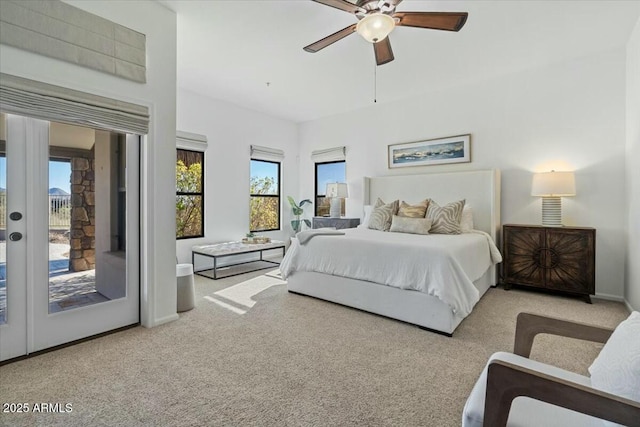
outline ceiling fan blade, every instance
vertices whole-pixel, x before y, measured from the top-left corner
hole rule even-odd
[[[356,31],[356,24],[352,24],[351,26],[345,28],[322,39],[303,48],[306,52],[314,53],[334,43],[351,34]]]
[[[366,10],[354,4],[344,0],[312,0],[315,2],[336,8],[340,10],[348,12],[354,14],[358,12],[362,13],[366,13]]]
[[[393,15],[394,18],[398,18],[399,22],[395,25],[431,29],[453,31],[459,31],[464,25],[467,19],[468,13],[464,12],[398,12]]]
[[[386,0],[387,2],[391,4],[395,7],[396,7],[404,0]]]
[[[378,66],[383,65],[394,60],[394,57],[390,42],[389,37],[386,37],[385,39],[379,42],[373,44],[376,60]]]

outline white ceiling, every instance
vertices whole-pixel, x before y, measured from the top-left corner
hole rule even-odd
[[[355,22],[356,18],[351,14],[307,0],[272,1],[268,0],[230,1],[160,0],[163,4],[176,12],[178,21],[178,87],[296,122],[307,121],[372,105],[374,97],[374,55],[372,46],[356,33],[314,54],[303,52],[303,47]],[[433,1],[405,0],[398,7],[397,11],[465,11],[469,13],[467,23],[459,33],[402,27],[396,28],[390,36],[396,61],[377,67],[377,94],[378,104],[452,86],[475,82],[520,70],[625,45],[640,14],[640,0],[620,1],[471,1]]]

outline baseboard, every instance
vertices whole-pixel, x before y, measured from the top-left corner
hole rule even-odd
[[[630,313],[634,311],[640,311],[640,309],[636,310],[632,307],[630,303],[629,303],[625,298],[624,303]]]
[[[599,294],[592,295],[592,298],[598,299],[605,300],[620,302],[626,302],[624,298],[623,297],[607,294],[603,294],[597,293]]]
[[[156,319],[154,319],[153,323],[150,325],[144,325],[142,326],[147,327],[149,328],[159,326],[163,324],[171,322],[179,319],[179,315],[176,313],[171,315]]]
[[[636,311],[631,305],[624,297],[620,297],[607,294],[597,294],[592,296],[592,298],[597,299],[613,301],[623,303],[629,312]]]

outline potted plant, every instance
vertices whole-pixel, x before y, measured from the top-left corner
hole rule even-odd
[[[312,223],[307,219],[300,219],[300,217],[304,212],[303,206],[308,203],[308,204],[312,204],[311,200],[307,199],[302,200],[298,205],[291,196],[287,196],[288,200],[291,206],[293,214],[296,218],[295,220],[291,220],[291,225],[293,229],[296,234],[301,231],[302,223],[306,224],[310,228]]]

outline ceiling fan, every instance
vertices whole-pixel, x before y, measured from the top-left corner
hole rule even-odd
[[[388,36],[396,26],[401,26],[451,31],[459,31],[464,25],[467,19],[468,13],[464,12],[396,12],[395,9],[403,0],[312,0],[314,1],[353,14],[357,17],[358,22],[347,27],[305,47],[305,51],[314,53],[357,31],[365,39],[373,44],[377,65],[382,65],[395,60]]]

